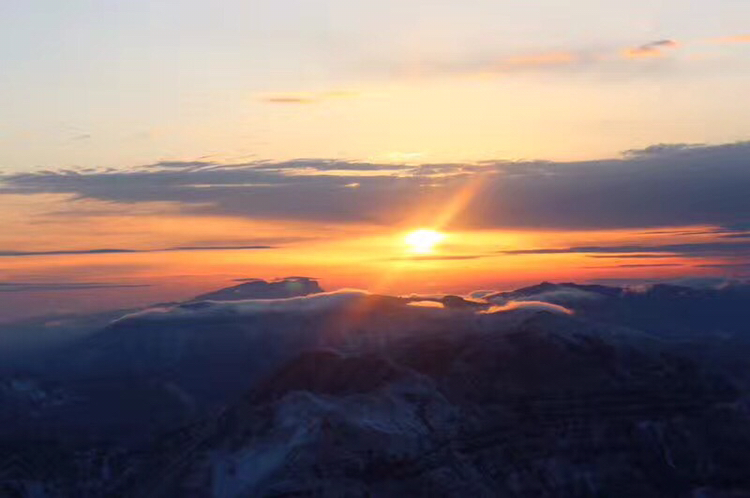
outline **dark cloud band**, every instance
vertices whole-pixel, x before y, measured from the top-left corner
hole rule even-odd
[[[273,246],[225,246],[195,247],[189,246],[150,250],[120,249],[93,249],[71,250],[33,251],[0,251],[0,257],[19,257],[42,256],[81,255],[114,254],[144,253],[165,252],[198,251],[219,251],[242,250],[256,250],[273,249]]]
[[[583,246],[563,248],[542,248],[504,251],[500,253],[508,255],[533,255],[556,254],[609,254],[616,255],[632,253],[666,253],[683,256],[709,256],[743,254],[750,254],[750,242],[736,243],[718,243],[709,242],[705,243],[672,244],[648,246],[635,245],[631,246]]]
[[[126,284],[99,282],[81,282],[77,283],[73,282],[42,282],[38,283],[16,282],[0,282],[0,293],[35,292],[64,291],[79,291],[103,289],[145,288],[151,286],[147,284]]]
[[[655,145],[639,151],[629,151],[623,158],[597,161],[559,162],[528,161],[524,162],[491,161],[478,164],[393,165],[310,159],[279,163],[263,162],[225,165],[205,162],[167,163],[120,171],[86,172],[50,171],[4,177],[1,192],[19,194],[63,193],[82,198],[125,204],[162,201],[179,203],[184,213],[232,216],[255,219],[327,222],[362,222],[388,224],[412,218],[415,213],[438,213],[447,200],[481,175],[478,188],[464,210],[452,218],[450,228],[511,228],[549,230],[587,230],[625,228],[653,228],[704,225],[724,227],[721,235],[743,237],[750,217],[750,196],[746,195],[750,179],[750,142],[711,146],[685,145]]]

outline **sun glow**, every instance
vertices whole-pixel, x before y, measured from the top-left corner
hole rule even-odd
[[[433,230],[425,229],[421,229],[408,233],[403,240],[412,252],[422,254],[431,253],[436,245],[445,239],[445,234]]]

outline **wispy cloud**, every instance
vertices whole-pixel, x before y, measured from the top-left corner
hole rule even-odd
[[[160,249],[148,252],[162,252],[185,251],[217,251],[240,250],[257,250],[274,249],[274,246],[264,245],[249,245],[247,246],[183,246],[164,249]]]
[[[590,258],[605,259],[648,259],[671,258],[675,256],[669,254],[628,254],[602,255],[596,254],[594,255],[589,255]]]
[[[509,57],[502,60],[489,69],[502,72],[523,69],[541,68],[570,65],[580,61],[581,55],[571,52],[560,51],[562,52],[555,52],[532,54]]]
[[[744,284],[746,283],[742,277],[738,279],[728,279],[723,277],[703,276],[685,276],[674,278],[609,278],[593,279],[589,280],[590,283],[627,288],[630,291],[642,291],[648,289],[648,287],[643,287],[659,284],[665,284],[704,289],[721,289],[731,285],[740,283]]]
[[[400,64],[396,63],[391,72],[397,75],[412,75],[416,73],[419,77],[449,75],[454,76],[484,76],[517,74],[560,71],[568,71],[574,68],[582,68],[589,67],[594,61],[591,53],[587,51],[565,50],[546,51],[508,54],[496,54],[447,60],[436,59],[421,61],[416,72],[412,62]]]
[[[650,42],[636,47],[625,48],[622,53],[624,57],[632,59],[647,58],[664,57],[667,50],[678,48],[679,44],[676,41],[667,39]]]
[[[0,250],[0,257],[15,257],[48,256],[83,255],[118,254],[141,253],[168,252],[197,251],[220,251],[243,250],[257,250],[274,249],[274,246],[257,245],[255,246],[209,246],[205,247],[197,246],[188,246],[159,249],[122,249],[114,248],[92,249],[68,250],[28,251]]]
[[[750,43],[750,35],[736,35],[732,36],[720,37],[707,40],[711,43],[720,44],[739,44]]]
[[[637,245],[607,246],[584,246],[561,248],[542,248],[500,251],[504,255],[539,255],[562,254],[595,254],[599,253],[612,254],[643,253],[666,253],[685,256],[712,256],[726,254],[750,253],[750,242],[732,243],[707,242],[703,243],[670,244],[649,246]]]
[[[695,149],[705,148],[705,144],[687,143],[667,144],[661,143],[660,144],[656,144],[640,149],[630,149],[623,152],[623,155],[627,157],[640,157],[659,156],[663,157],[669,154],[678,154]]]
[[[262,95],[260,98],[263,102],[274,104],[313,104],[333,100],[349,98],[355,97],[359,95],[358,93],[349,91],[332,91],[328,92],[283,93]]]
[[[31,292],[70,291],[75,291],[101,289],[111,289],[138,288],[151,287],[147,284],[129,284],[98,282],[41,282],[37,283],[19,282],[0,282],[0,293]]]
[[[623,71],[638,71],[632,74],[654,74],[641,71],[636,64],[631,63],[636,60],[651,59],[656,63],[655,59],[664,59],[683,44],[671,39],[662,39],[627,47],[559,47],[548,50],[510,53],[489,53],[459,56],[443,59],[433,56],[418,61],[394,62],[389,69],[389,74],[424,77],[449,75],[454,76],[496,76],[533,73],[553,73],[560,74],[610,72],[615,69],[619,73]]]
[[[681,267],[685,266],[681,264],[624,264],[622,265],[598,266],[590,266],[584,267],[590,269],[626,269],[649,268],[658,268]]]
[[[750,262],[743,263],[733,263],[713,264],[709,264],[697,265],[697,267],[702,268],[727,269],[750,269]]]
[[[406,256],[402,257],[388,258],[388,261],[454,261],[473,260],[487,257],[487,255],[424,255],[422,256]]]
[[[750,179],[750,141],[712,146],[660,145],[629,153],[622,158],[593,161],[552,162],[548,161],[486,161],[479,164],[385,164],[309,159],[281,162],[257,162],[234,164],[184,162],[184,167],[172,162],[168,167],[145,167],[103,172],[52,171],[4,176],[0,194],[31,195],[49,193],[69,194],[76,198],[105,201],[117,206],[168,201],[186,215],[232,216],[247,219],[386,224],[403,221],[409,214],[437,212],[445,205],[445,200],[481,176],[482,182],[448,228],[516,228],[590,230],[621,228],[648,229],[703,226],[716,237],[748,233],[747,223],[750,218],[750,196],[746,195]],[[653,248],[639,246],[627,252],[652,253]],[[194,185],[220,185],[226,187],[198,188]],[[344,188],[356,182],[359,188]]]
[[[310,98],[290,96],[273,96],[265,98],[265,101],[269,103],[280,104],[309,104],[317,102],[317,100]]]
[[[546,302],[538,301],[511,301],[502,305],[494,305],[487,309],[480,312],[482,314],[487,314],[502,313],[517,310],[543,311],[567,315],[574,315],[573,311],[563,306]]]

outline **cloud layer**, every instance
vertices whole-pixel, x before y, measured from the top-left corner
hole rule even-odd
[[[463,209],[452,218],[450,227],[549,229],[605,229],[710,225],[725,227],[724,235],[747,233],[750,208],[747,186],[750,182],[750,141],[715,146],[659,145],[627,153],[623,158],[594,161],[566,162],[531,161],[521,162],[494,161],[477,164],[395,165],[309,159],[277,163],[222,164],[207,162],[164,163],[121,171],[51,171],[5,176],[0,193],[26,194],[63,193],[79,198],[127,204],[155,201],[177,202],[185,213],[235,216],[244,218],[328,222],[364,222],[388,224],[403,221],[421,212],[438,212],[471,182],[477,183]],[[665,248],[654,251],[694,251],[691,247]],[[701,247],[715,251],[731,248],[727,246]],[[619,251],[632,252],[653,249],[637,247]]]
[[[692,256],[716,256],[742,254],[750,254],[750,242],[728,243],[716,242],[672,244],[646,246],[641,245],[625,246],[583,246],[563,248],[536,248],[501,252],[507,255],[553,254],[621,254],[638,253],[637,257],[652,257],[645,254],[652,253],[665,253],[687,257]]]
[[[37,283],[21,282],[0,282],[0,293],[35,292],[64,291],[73,291],[99,289],[107,289],[138,288],[151,287],[147,284],[127,284],[100,282],[41,282]]]
[[[204,251],[254,250],[274,249],[273,246],[256,245],[258,246],[186,246],[161,249],[129,249],[113,248],[91,249],[69,250],[29,251],[0,250],[0,257],[14,257],[47,256],[81,255],[104,254],[119,254],[142,253],[167,252]]]
[[[493,306],[482,312],[485,314],[490,314],[501,313],[518,310],[537,311],[545,311],[558,314],[569,315],[574,313],[570,310],[562,306],[550,303],[539,301],[513,301],[506,304]]]
[[[680,45],[676,41],[665,39],[644,44],[639,46],[626,49],[623,53],[624,56],[628,58],[645,58],[664,57],[667,50],[676,48]]]

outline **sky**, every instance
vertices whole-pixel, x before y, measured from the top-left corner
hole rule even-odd
[[[698,277],[742,277],[750,273],[750,205],[743,188],[750,184],[750,35],[750,4],[745,0],[636,1],[344,0],[148,0],[32,0],[0,4],[0,321],[37,314],[85,311],[183,298],[243,278],[301,274],[320,278],[325,288],[354,287],[393,292],[463,292],[481,287],[505,288],[543,280],[612,281]],[[403,238],[420,227],[440,231],[446,235],[428,254],[415,254]]]

